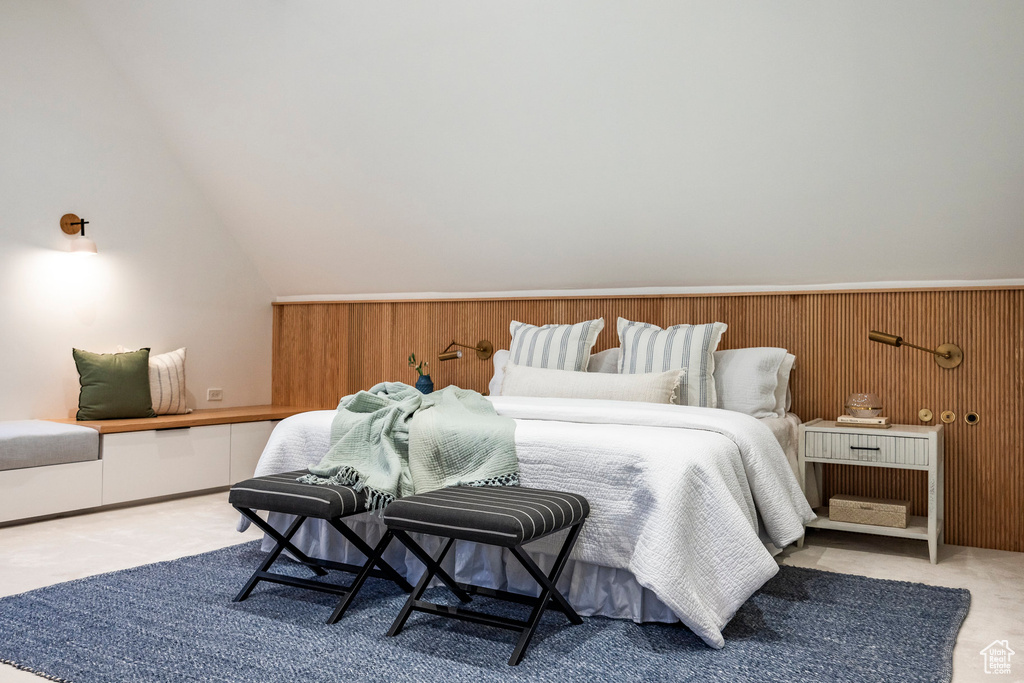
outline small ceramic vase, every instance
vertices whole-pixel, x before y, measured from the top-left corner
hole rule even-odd
[[[434,385],[429,374],[428,375],[420,375],[415,384],[415,388],[424,394],[428,394],[432,393],[434,389]]]

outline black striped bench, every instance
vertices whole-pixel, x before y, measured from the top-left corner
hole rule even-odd
[[[399,634],[413,610],[518,631],[520,636],[508,663],[513,666],[520,663],[545,609],[550,606],[564,613],[573,625],[583,621],[555,586],[589,512],[589,503],[584,497],[571,493],[521,487],[452,487],[396,500],[384,510],[384,519],[389,531],[426,565],[427,570],[409,597],[388,633],[390,637]],[[456,539],[506,547],[541,586],[539,598],[457,582],[441,568],[441,564]],[[463,608],[426,602],[420,598],[434,576],[443,581],[463,603],[469,602],[472,595],[480,595],[531,606],[533,610],[525,621],[505,618]],[[550,572],[546,575],[528,555],[523,544],[565,529],[569,531]],[[409,536],[409,532],[440,536],[448,539],[436,557],[432,557]]]
[[[347,486],[302,484],[296,480],[308,471],[302,470],[253,478],[237,483],[230,489],[229,502],[243,515],[275,541],[276,545],[233,600],[238,602],[246,599],[260,581],[265,581],[344,596],[326,622],[331,625],[340,619],[367,578],[373,576],[394,581],[408,593],[412,588],[381,556],[393,537],[393,533],[387,530],[375,548],[371,548],[365,541],[341,520],[346,517],[366,511],[365,495]],[[368,558],[362,566],[308,557],[290,541],[307,518],[324,519]],[[356,576],[348,587],[268,571],[286,548],[295,560],[307,566],[318,576],[326,576],[329,569],[352,573]],[[256,509],[296,516],[283,534],[256,514]]]

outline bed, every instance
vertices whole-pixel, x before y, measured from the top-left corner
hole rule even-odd
[[[804,524],[815,517],[795,477],[797,416],[758,418],[722,409],[590,399],[531,398],[504,396],[490,398],[498,414],[515,420],[521,484],[527,486],[568,490],[588,497],[592,512],[558,586],[580,614],[656,622],[682,622],[710,646],[723,647],[722,630],[741,605],[779,570],[772,554],[803,536]],[[328,450],[333,411],[316,411],[289,417],[277,426],[256,468],[258,476],[298,469],[317,463]],[[534,592],[536,586],[514,560],[506,563],[502,549],[462,542],[448,560],[458,580],[510,591]],[[296,545],[311,555],[347,562],[361,561],[361,556],[329,526],[310,519],[296,537]],[[423,566],[401,546],[392,543],[385,558],[412,582],[420,575]],[[378,515],[366,514],[347,520],[372,545],[384,531]],[[536,561],[547,570],[562,538],[544,538],[528,547]],[[272,514],[269,521],[280,529],[288,522],[284,516]],[[439,541],[420,539],[428,551],[436,550]]]

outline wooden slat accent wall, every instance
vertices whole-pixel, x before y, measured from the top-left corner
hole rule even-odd
[[[1024,552],[1024,289],[997,290],[828,292],[777,294],[379,302],[287,303],[274,306],[273,404],[334,408],[341,397],[384,380],[414,382],[416,374],[405,362],[410,352],[430,361],[430,373],[437,387],[453,384],[485,392],[492,370],[492,361],[479,361],[471,351],[460,360],[438,363],[435,356],[453,339],[470,345],[487,338],[499,349],[508,347],[511,319],[532,323],[571,322],[602,316],[607,320],[595,351],[617,346],[616,316],[663,325],[720,321],[730,324],[720,348],[781,345],[798,357],[793,379],[794,411],[805,420],[840,415],[846,395],[857,390],[878,393],[894,423],[918,424],[917,410],[927,406],[937,417],[942,410],[955,410],[958,421],[946,427],[946,543]],[[842,493],[912,499],[914,515],[925,513],[926,481],[923,474],[853,466],[828,466],[825,478],[826,494]],[[926,353],[868,342],[871,328],[902,335],[908,341],[926,346],[949,341],[961,345],[966,358],[959,368],[944,371]],[[973,410],[982,416],[977,426],[965,425],[962,415]]]

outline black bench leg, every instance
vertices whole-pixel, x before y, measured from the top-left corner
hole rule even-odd
[[[427,554],[422,553],[430,562],[425,562],[426,569],[423,575],[404,605],[387,633],[388,637],[397,635],[400,633],[418,601],[436,573],[440,578],[441,574],[447,575],[440,566],[441,563],[454,543],[454,539],[449,538],[435,560]],[[411,551],[415,546],[418,550],[418,545],[407,537],[403,539],[404,532],[398,531],[394,533]],[[459,592],[468,599],[464,600],[459,596],[463,602],[468,601],[469,595],[456,585]],[[420,555],[414,550],[414,554]]]
[[[393,533],[389,529],[382,537],[375,548],[371,550],[367,545],[367,560],[349,587],[347,592],[326,622],[328,624],[333,624],[340,620],[369,575],[373,567],[377,563],[393,537]],[[384,563],[380,569],[386,567],[394,572],[388,564]],[[408,586],[404,579],[400,580]],[[330,520],[333,525],[335,520]]]
[[[555,585],[562,572],[582,527],[582,522],[571,528],[550,573],[546,576],[520,545],[509,549],[542,588],[540,595],[527,621],[508,663],[513,666],[518,665],[521,661],[545,610],[551,600],[555,601],[566,615],[572,624],[582,624],[582,619],[561,593]]]
[[[298,562],[305,565],[318,576],[324,577],[329,573],[318,566],[313,560],[291,543],[291,538],[297,531],[306,517],[300,517],[298,523],[294,523],[283,535],[267,522],[261,518],[250,509],[246,508],[236,507],[237,510],[278,543],[279,548],[275,548],[279,554],[282,549],[287,549]]]
[[[406,594],[413,590],[412,586],[388,563],[382,559],[382,555],[387,546],[385,542],[382,548],[379,542],[377,549],[373,549],[354,531],[339,519],[332,519],[328,522],[347,540],[368,558],[372,560],[370,567],[376,565],[387,578],[397,584]],[[385,538],[389,543],[394,534],[391,530],[387,530],[381,540],[383,543]]]
[[[471,601],[471,596],[440,566],[451,544],[446,545],[436,560],[427,553],[405,532],[401,530],[394,530],[394,536],[404,545],[422,562],[426,565],[430,574],[438,577],[455,595],[461,602],[466,603]]]
[[[241,590],[232,601],[239,602],[244,600],[248,597],[259,582],[264,574],[277,559],[290,539],[297,531],[306,518],[304,517],[297,517],[287,530],[282,538],[284,539],[284,543],[277,539],[277,544],[257,569],[251,576]]]

